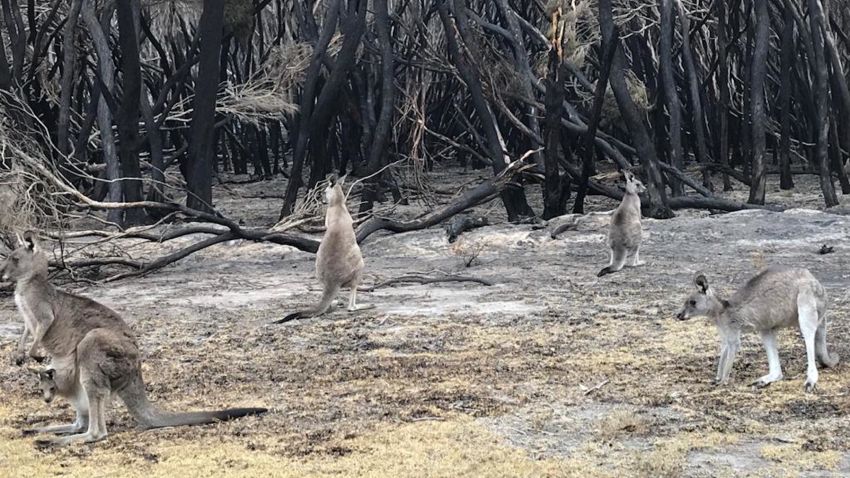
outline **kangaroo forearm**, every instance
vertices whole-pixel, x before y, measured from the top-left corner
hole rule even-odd
[[[35,358],[39,357],[38,353],[37,353],[39,345],[40,342],[37,340],[33,342],[33,343],[29,349],[28,354],[31,358]]]
[[[45,335],[47,331],[53,320],[52,315],[47,321],[46,319],[47,324],[45,327],[42,322],[38,322],[34,335],[34,339],[32,344],[29,350],[29,356],[35,358],[37,355],[37,351],[40,346]]]

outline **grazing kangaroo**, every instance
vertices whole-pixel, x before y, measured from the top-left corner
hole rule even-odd
[[[622,171],[626,181],[625,193],[621,202],[612,215],[609,229],[608,240],[610,251],[609,265],[598,272],[598,277],[619,271],[624,267],[628,256],[633,257],[630,266],[635,267],[644,264],[638,260],[642,233],[641,224],[641,203],[639,194],[646,191],[645,185],[629,171]]]
[[[47,280],[48,260],[33,235],[26,235],[23,244],[12,252],[2,264],[3,277],[14,281],[17,306],[23,316],[33,324],[32,328],[35,339],[30,351],[31,356],[40,345],[52,359],[53,375],[56,393],[67,398],[76,411],[76,419],[73,424],[49,427],[25,431],[29,433],[68,433],[73,435],[45,440],[55,444],[66,444],[76,441],[93,442],[107,437],[105,410],[111,394],[119,395],[142,429],[182,425],[200,424],[266,412],[265,408],[241,408],[210,412],[172,413],[160,411],[148,401],[142,376],[140,354],[133,331],[116,312],[93,300],[55,289]]]
[[[799,326],[805,342],[807,354],[807,378],[804,389],[809,393],[815,389],[818,379],[816,360],[823,366],[832,368],[838,364],[839,357],[828,353],[826,338],[826,294],[822,285],[807,269],[772,266],[762,271],[751,279],[728,300],[721,299],[709,285],[704,275],[698,274],[693,281],[697,290],[688,297],[677,318],[682,321],[698,316],[706,316],[714,320],[720,333],[721,345],[715,384],[727,384],[735,356],[740,344],[740,332],[745,329],[757,331],[761,337],[768,357],[769,373],[753,383],[762,387],[783,378],[776,340],[777,329],[786,327]]]
[[[336,175],[330,175],[328,185],[325,191],[325,197],[328,204],[325,223],[326,230],[317,252],[316,261],[316,274],[323,287],[323,293],[319,304],[312,308],[292,313],[272,323],[282,323],[296,319],[319,316],[327,312],[342,286],[350,288],[349,311],[357,310],[356,300],[357,288],[361,279],[364,263],[361,252],[356,240],[352,218],[345,204],[346,197],[342,187],[343,179],[337,179]]]

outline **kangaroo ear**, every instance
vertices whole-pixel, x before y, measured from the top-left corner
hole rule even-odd
[[[704,274],[698,273],[694,279],[694,284],[698,291],[703,294],[706,294],[709,288],[708,282]]]
[[[347,174],[338,179],[338,183],[341,187],[342,186],[344,185],[347,178]]]
[[[36,235],[33,231],[26,231],[23,236],[23,244],[28,250],[35,251],[39,248],[38,243]]]

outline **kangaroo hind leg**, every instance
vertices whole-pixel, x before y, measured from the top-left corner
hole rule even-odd
[[[597,276],[599,277],[619,271],[624,267],[626,260],[627,253],[626,248],[615,246],[611,248],[611,264],[598,272]]]
[[[639,256],[640,247],[639,245],[635,247],[635,248],[632,255],[632,259],[630,263],[630,267],[638,267],[646,264],[645,263],[644,261],[640,261]]]
[[[810,291],[804,291],[799,294],[797,301],[799,326],[805,343],[807,356],[807,379],[805,385],[805,391],[810,392],[815,390],[818,379],[818,370],[816,364],[816,348],[815,343],[817,331],[819,325],[816,299]]]

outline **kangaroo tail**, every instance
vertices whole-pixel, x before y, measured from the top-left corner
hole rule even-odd
[[[826,337],[826,324],[825,319],[818,327],[816,331],[815,344],[817,361],[818,360],[822,366],[829,368],[835,367],[839,363],[840,357],[836,354],[830,354],[827,348]]]
[[[313,317],[324,314],[330,307],[340,288],[338,285],[326,285],[323,291],[323,294],[320,303],[316,306],[310,309],[295,312],[287,315],[281,319],[272,322],[272,324],[279,324],[298,319]]]
[[[146,422],[141,424],[143,428],[148,429],[189,425],[207,424],[239,418],[252,415],[256,415],[263,414],[269,410],[265,408],[230,408],[225,410],[208,411],[188,412],[176,413],[159,411]]]
[[[140,370],[119,393],[126,406],[141,428],[148,429],[186,425],[208,424],[252,415],[257,415],[267,412],[267,408],[235,408],[213,411],[186,412],[182,413],[165,412],[158,409],[149,402]]]
[[[571,221],[560,225],[552,231],[550,235],[551,239],[557,239],[557,236],[564,232],[568,230],[576,229],[578,225],[576,221]]]

